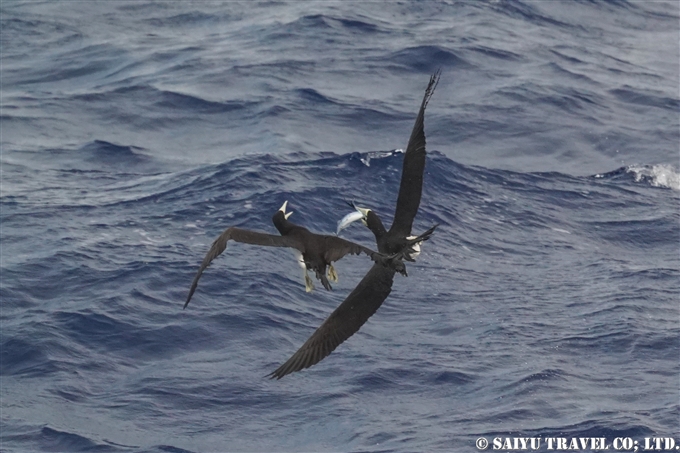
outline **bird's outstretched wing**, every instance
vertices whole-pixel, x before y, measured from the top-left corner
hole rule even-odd
[[[234,227],[230,227],[221,234],[213,243],[202,262],[196,275],[192,283],[184,308],[188,305],[197,287],[198,282],[202,274],[215,258],[221,254],[226,249],[228,240],[249,244],[276,247],[287,247],[301,249],[301,245],[295,239],[287,237],[267,234]]]
[[[385,254],[378,252],[372,250],[359,244],[353,242],[336,236],[324,235],[322,238],[326,252],[324,253],[324,257],[327,262],[336,262],[348,254],[358,255],[363,253],[369,256],[374,262],[393,269],[405,275],[405,268],[400,255],[389,256]]]
[[[345,239],[336,236],[324,235],[321,238],[325,252],[324,257],[327,262],[334,262],[339,260],[348,254],[358,255],[363,253],[371,257],[375,261],[377,257],[385,256],[381,254],[361,245]]]
[[[395,270],[376,263],[344,301],[324,322],[292,357],[267,377],[280,379],[286,375],[309,367],[317,363],[326,357],[342,343],[358,331],[361,327],[378,309],[391,292]]]
[[[436,71],[431,77],[428,85],[405,152],[400,186],[393,223],[390,230],[390,234],[397,234],[401,236],[410,236],[413,222],[420,204],[426,155],[426,142],[424,130],[424,116],[426,107],[439,81],[440,71]]]

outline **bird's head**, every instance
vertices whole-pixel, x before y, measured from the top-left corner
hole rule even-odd
[[[286,200],[281,207],[274,215],[272,218],[272,221],[279,232],[282,234],[289,229],[288,225],[290,225],[287,220],[294,212],[286,212],[287,202]]]

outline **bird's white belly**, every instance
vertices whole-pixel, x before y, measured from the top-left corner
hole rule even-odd
[[[422,241],[413,245],[412,248],[415,251],[412,253],[408,255],[413,259],[417,258],[420,255],[421,251],[421,247]],[[409,240],[415,239],[418,236],[410,236],[406,238]]]
[[[297,250],[294,251],[296,261],[303,270],[306,270],[307,268],[303,258],[302,253]]]

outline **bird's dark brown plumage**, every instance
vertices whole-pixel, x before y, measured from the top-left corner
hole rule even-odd
[[[272,378],[280,379],[288,374],[307,368],[319,362],[360,329],[379,308],[391,292],[395,270],[375,264],[350,294],[302,346],[283,364],[268,376]],[[379,252],[388,254],[408,252],[414,244],[429,239],[437,225],[416,238],[409,239],[413,222],[420,204],[426,153],[424,127],[424,112],[438,82],[440,73],[436,72],[430,79],[404,157],[401,181],[393,225],[388,233],[377,216],[370,210],[368,226],[375,234]]]
[[[198,282],[202,274],[215,258],[225,251],[228,241],[232,240],[237,242],[255,245],[275,247],[282,247],[299,248],[300,244],[295,238],[291,238],[252,231],[234,227],[230,227],[223,232],[214,242],[204,258],[192,283],[184,308],[188,305],[197,287]]]
[[[283,364],[268,376],[279,379],[290,373],[307,368],[317,363],[330,354],[338,346],[358,331],[363,324],[376,312],[391,291],[395,271],[379,264],[374,264],[357,286],[341,304],[323,323],[305,343]]]
[[[238,242],[255,245],[274,247],[286,247],[296,249],[300,252],[308,269],[315,271],[317,277],[328,290],[332,289],[326,275],[326,268],[331,263],[339,260],[349,254],[358,255],[363,253],[371,257],[373,261],[403,272],[403,264],[397,259],[387,257],[382,254],[350,241],[334,236],[315,234],[306,229],[287,220],[285,210],[286,202],[282,207],[272,218],[274,224],[282,235],[278,236],[234,227],[227,228],[214,242],[204,258],[192,283],[184,308],[187,307],[197,287],[198,282],[206,268],[210,265],[212,261],[225,251],[228,241],[232,240]]]
[[[357,286],[341,304],[324,322],[293,356],[276,370],[268,376],[272,378],[280,379],[287,374],[307,368],[317,363],[326,357],[342,343],[359,330],[378,309],[390,293],[396,271],[392,268],[376,263],[363,278]],[[436,226],[411,241],[413,243],[428,240]]]
[[[404,156],[400,186],[394,218],[390,232],[405,237],[411,234],[412,225],[418,210],[422,194],[423,179],[426,156],[426,141],[424,131],[424,116],[427,105],[439,81],[440,71],[431,76]]]

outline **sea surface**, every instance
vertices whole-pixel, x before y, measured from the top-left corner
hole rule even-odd
[[[0,4],[1,95],[0,290],[0,451],[8,452],[476,452],[477,439],[540,438],[545,452],[548,438],[604,438],[611,452],[616,439],[628,439],[643,451],[645,439],[665,437],[680,441],[680,188],[679,3],[654,1],[192,2],[104,1],[5,1]],[[227,227],[237,226],[276,234],[270,218],[286,199],[294,221],[320,233],[333,234],[351,199],[391,222],[406,144],[430,75],[440,68],[443,74],[425,115],[428,155],[422,201],[413,232],[441,224],[406,278],[397,275],[391,295],[364,327],[318,365],[278,381],[264,378],[295,352],[372,266],[367,257],[346,257],[336,265],[341,281],[330,291],[307,292],[291,251],[233,244],[206,272],[188,309],[181,310],[191,281],[212,240]],[[344,237],[375,248],[371,233],[359,223],[342,232]]]

